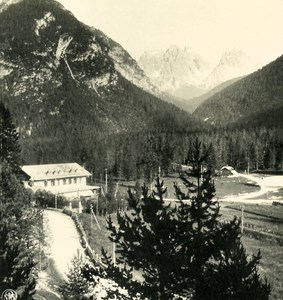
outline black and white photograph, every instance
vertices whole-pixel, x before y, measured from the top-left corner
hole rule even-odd
[[[283,0],[0,0],[0,300],[283,300]]]

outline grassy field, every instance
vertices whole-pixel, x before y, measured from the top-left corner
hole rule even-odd
[[[275,219],[283,222],[283,207],[281,206],[266,205],[248,204],[244,204],[244,211],[247,213],[255,214],[260,216],[261,215],[267,217],[271,219]],[[234,203],[226,207],[228,207],[234,209],[240,209],[243,204],[235,203]]]
[[[243,177],[239,176],[240,177],[215,177],[214,179],[216,191],[216,197],[221,198],[232,195],[238,195],[244,193],[249,193],[254,192],[259,190],[259,186],[255,183]],[[165,196],[167,198],[176,198],[175,196],[174,181],[181,187],[183,191],[187,191],[181,180],[177,174],[168,177],[161,178],[164,182],[164,186],[167,188],[167,192]],[[128,188],[134,188],[136,181],[121,181],[119,185],[119,193],[126,196]],[[142,184],[144,183],[140,182]]]
[[[279,215],[283,216],[283,207],[269,206],[252,205],[246,206],[245,204],[243,213],[244,219],[244,223],[251,224],[254,228],[256,230],[272,234],[278,235],[283,237],[283,218],[279,219]],[[235,216],[241,219],[241,208],[240,210],[241,205],[233,204],[234,206],[222,207],[221,211],[223,220],[227,220],[231,219]],[[235,209],[230,209],[230,207],[233,208]]]
[[[239,176],[240,177],[217,177],[214,179],[216,191],[216,196],[221,199],[222,198],[226,196],[243,194],[255,192],[260,190],[260,188],[256,183],[249,180],[243,177]]]
[[[98,222],[101,228],[100,230],[98,226],[94,219],[92,221],[91,219],[91,215],[89,214],[81,214],[80,213],[79,218],[87,235],[90,246],[96,253],[100,255],[101,253],[101,248],[103,247],[109,254],[112,253],[112,244],[108,237],[110,232],[106,229],[107,225],[106,217],[98,216],[97,217]],[[116,216],[112,216],[114,222]]]
[[[262,258],[259,267],[259,271],[263,279],[265,276],[271,285],[272,292],[271,293],[270,300],[282,300],[283,290],[283,247],[275,243],[265,241],[261,241],[256,239],[252,239],[246,236],[241,239],[249,255],[256,254],[260,248]]]
[[[282,200],[283,198],[283,188],[280,189],[276,191],[269,191],[266,193],[265,193],[258,197],[254,197],[253,199],[262,199],[262,198],[266,199],[270,199],[274,201],[278,200]]]
[[[274,240],[272,239],[258,239],[249,237],[248,231],[246,234],[244,228],[244,234],[242,238],[242,241],[249,255],[256,254],[260,248],[262,257],[259,268],[260,273],[262,277],[266,277],[272,288],[272,293],[270,299],[278,300],[282,299],[283,291],[283,246]],[[254,225],[254,230],[283,237],[283,207],[260,205],[245,205],[244,210],[244,222]],[[241,211],[240,209],[241,205],[236,203],[230,206],[234,209],[227,207],[222,207],[221,210],[223,220],[228,220],[233,218],[234,216],[241,217]]]

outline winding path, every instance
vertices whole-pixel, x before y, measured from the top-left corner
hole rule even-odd
[[[283,176],[280,175],[276,176],[262,176],[250,174],[236,174],[235,177],[238,176],[244,177],[249,180],[255,182],[260,186],[260,190],[254,192],[242,194],[229,196],[218,200],[224,202],[231,202],[231,201],[244,203],[265,204],[272,204],[273,199],[268,199],[268,192],[274,192],[283,187]],[[283,202],[282,198],[275,201]]]
[[[57,270],[63,279],[67,279],[67,274],[71,265],[72,259],[77,255],[78,251],[83,255],[84,251],[80,243],[80,238],[74,223],[72,219],[68,216],[60,212],[49,210],[44,210],[44,216],[46,224],[46,228],[45,230],[50,249],[50,257],[54,260],[55,266]]]

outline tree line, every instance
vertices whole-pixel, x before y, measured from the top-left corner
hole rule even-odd
[[[123,210],[117,212],[117,227],[109,217],[108,228],[111,232],[110,239],[117,245],[118,265],[113,263],[107,253],[103,250],[104,260],[108,267],[102,270],[81,266],[81,274],[90,285],[94,285],[93,279],[97,276],[111,278],[127,288],[131,296],[141,292],[142,297],[150,299],[177,299],[182,296],[193,299],[267,299],[270,292],[270,285],[259,277],[257,268],[260,258],[260,252],[251,258],[248,257],[241,243],[240,223],[237,219],[224,223],[220,223],[219,203],[214,199],[215,189],[211,174],[212,163],[214,155],[212,147],[201,147],[201,142],[188,136],[185,143],[190,143],[185,160],[193,169],[181,177],[188,190],[184,192],[175,184],[176,195],[180,201],[180,205],[173,207],[164,204],[163,195],[167,192],[159,178],[156,182],[156,189],[150,193],[146,185],[136,188],[136,192],[129,191],[128,205],[130,209],[126,214]],[[0,239],[0,289],[12,288],[16,290],[20,299],[32,299],[35,292],[38,257],[42,254],[39,245],[43,243],[42,224],[42,211],[35,206],[34,195],[20,184],[21,171],[19,161],[18,135],[8,109],[1,103],[0,110],[0,143],[1,147],[0,174]],[[158,156],[161,143],[165,149],[170,137],[161,141],[149,135],[150,149]],[[133,277],[132,270],[142,271],[143,282],[138,282]],[[148,159],[148,168],[153,170],[155,160]],[[87,161],[87,153],[83,153],[81,159]],[[202,170],[203,163],[210,167]],[[183,200],[190,200],[189,204],[185,204]],[[68,294],[66,299],[73,299]],[[124,270],[119,268],[125,264]]]
[[[283,171],[283,127],[259,127],[244,129],[208,129],[189,133],[177,132],[171,133],[159,131],[141,131],[137,133],[129,133],[111,134],[103,136],[92,135],[82,141],[76,141],[71,137],[66,137],[59,141],[50,139],[38,138],[21,140],[23,152],[24,163],[31,164],[66,162],[75,161],[82,164],[93,174],[93,182],[102,182],[105,177],[105,168],[109,174],[118,180],[132,180],[141,179],[147,182],[152,182],[161,169],[163,177],[172,174],[172,163],[183,164],[186,160],[187,150],[197,136],[203,143],[212,143],[212,154],[209,162],[215,171],[226,165],[230,165],[240,172],[248,171],[252,172],[261,171]]]
[[[78,160],[85,165],[88,170],[93,171],[93,177],[95,181],[102,181],[105,176],[105,168],[108,168],[108,173],[117,179],[126,180],[135,179],[142,179],[147,182],[151,182],[161,170],[163,176],[168,176],[173,172],[172,163],[182,164],[186,162],[187,149],[191,147],[193,141],[197,136],[203,143],[212,144],[211,155],[209,161],[210,166],[215,170],[219,170],[226,165],[230,165],[240,172],[248,171],[246,172],[282,171],[283,167],[283,126],[269,128],[265,127],[261,127],[250,129],[236,129],[208,130],[198,131],[190,134],[176,133],[168,133],[158,132],[118,135],[103,139],[102,143],[96,143],[95,148],[89,147],[82,148]]]

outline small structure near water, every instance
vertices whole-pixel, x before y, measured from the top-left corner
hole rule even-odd
[[[228,166],[223,166],[221,169],[221,176],[225,176],[236,175],[237,173],[237,172],[233,167],[226,165]]]

